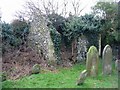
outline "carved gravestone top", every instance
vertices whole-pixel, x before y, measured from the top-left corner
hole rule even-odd
[[[86,68],[88,73],[88,76],[93,76],[93,77],[97,76],[98,72],[98,63],[99,57],[97,49],[95,46],[91,46],[88,51],[87,54]]]
[[[112,47],[111,49],[110,45],[106,45],[103,50],[102,56],[103,62],[102,61],[103,66],[102,64],[103,67],[102,68],[103,70],[102,71],[104,75],[110,74],[112,71]]]

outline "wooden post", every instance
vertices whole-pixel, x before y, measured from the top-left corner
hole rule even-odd
[[[99,34],[99,56],[101,56],[101,34]]]

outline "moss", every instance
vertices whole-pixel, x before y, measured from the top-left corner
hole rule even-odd
[[[86,68],[88,72],[88,76],[91,75],[95,77],[96,75],[97,77],[98,71],[98,60],[99,58],[97,48],[95,46],[91,46],[88,51],[87,54]]]
[[[88,51],[88,53],[90,53],[92,55],[98,52],[96,47],[95,46],[91,46]]]

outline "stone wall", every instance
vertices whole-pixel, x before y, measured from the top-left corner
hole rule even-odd
[[[29,38],[29,45],[33,48],[39,52],[39,54],[42,54],[45,60],[51,61],[55,61],[54,50],[53,42],[52,41],[50,36],[50,32],[47,26],[47,24],[43,16],[41,15],[36,15],[31,23],[31,26],[29,35],[28,40]]]
[[[88,42],[87,38],[83,35],[78,38],[77,49],[77,60],[78,62],[82,61],[86,59],[87,48]]]

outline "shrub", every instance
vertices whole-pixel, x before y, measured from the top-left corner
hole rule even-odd
[[[10,24],[3,22],[2,25],[2,35],[3,47],[4,49],[4,45],[8,44],[6,45],[10,44],[9,45],[14,47],[18,47],[26,41],[29,31],[29,25],[24,21],[14,20],[16,21],[14,21]]]

